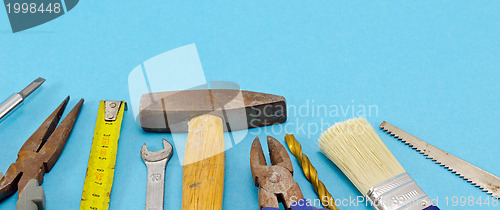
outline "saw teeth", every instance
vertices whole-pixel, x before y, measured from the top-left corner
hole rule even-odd
[[[449,171],[450,171],[454,174],[459,176],[461,178],[474,186],[479,188],[484,192],[498,199],[500,199],[500,195],[484,187],[479,185],[473,178],[469,178],[464,176],[454,169],[448,166],[447,166],[438,160],[430,156],[426,152],[419,149],[398,135],[394,133],[387,128],[383,126],[380,126],[380,128],[392,136],[404,143],[404,144],[409,146],[425,156],[428,159],[430,159],[441,166],[442,166]]]

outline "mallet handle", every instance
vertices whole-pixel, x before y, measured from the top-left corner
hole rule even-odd
[[[222,209],[225,162],[224,143],[222,118],[211,115],[202,115],[191,119],[188,123],[188,134],[184,156],[183,177],[182,210],[189,210],[208,209],[213,210]]]

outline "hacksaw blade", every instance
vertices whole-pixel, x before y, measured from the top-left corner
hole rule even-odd
[[[442,166],[443,166],[450,171],[458,175],[465,180],[478,187],[492,196],[500,199],[500,178],[463,160],[444,151],[406,132],[384,121],[380,124],[380,128],[387,132],[389,134],[400,140],[427,157],[427,159],[431,159]]]

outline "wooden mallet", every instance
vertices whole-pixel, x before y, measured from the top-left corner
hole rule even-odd
[[[226,89],[206,89],[197,90],[172,91],[144,94],[141,99],[139,116],[142,129],[149,132],[164,132],[175,133],[184,132],[188,133],[184,155],[182,205],[182,209],[186,210],[197,209],[222,209],[224,174],[224,162],[225,156],[223,131],[227,132],[282,123],[286,121],[287,116],[285,99],[281,96],[256,92]]]

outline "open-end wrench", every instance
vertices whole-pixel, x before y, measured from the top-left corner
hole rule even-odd
[[[145,210],[163,210],[164,198],[164,189],[165,173],[166,165],[173,153],[173,149],[170,143],[163,138],[163,143],[164,149],[154,152],[148,150],[146,144],[143,145],[141,149],[141,156],[147,167],[147,171],[148,175],[147,180],[146,203]]]

